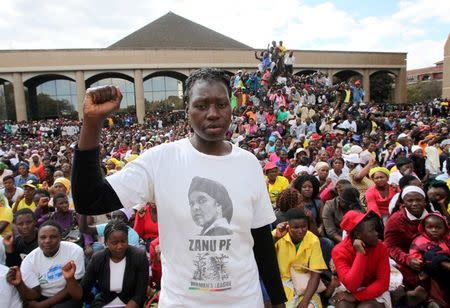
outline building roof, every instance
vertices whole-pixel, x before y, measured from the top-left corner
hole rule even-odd
[[[248,50],[253,48],[194,22],[171,12],[165,15],[148,24],[108,47],[112,49],[208,49],[235,49]]]

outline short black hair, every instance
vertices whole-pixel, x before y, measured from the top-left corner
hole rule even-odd
[[[61,192],[56,194],[55,194],[53,198],[53,204],[55,207],[58,200],[63,198],[67,198],[67,195]]]
[[[36,195],[40,194],[45,196],[46,197],[50,198],[50,195],[48,191],[44,189],[37,189],[34,193],[34,195]]]
[[[412,164],[412,160],[408,158],[404,157],[401,157],[399,158],[395,161],[397,169],[398,168],[399,168],[403,166],[408,164]]]
[[[399,185],[400,189],[402,189],[407,186],[411,185],[411,182],[415,180],[418,180],[418,178],[412,175],[404,175],[399,181]]]
[[[3,178],[3,183],[8,180],[13,180],[14,183],[15,181],[15,180],[13,175],[8,175]]]
[[[18,210],[14,215],[13,223],[14,221],[14,224],[19,216],[29,215],[33,218],[32,219],[36,221],[36,217],[34,212],[30,209],[28,208],[25,208]]]
[[[285,214],[286,219],[288,222],[293,220],[300,219],[298,220],[303,219],[307,221],[309,227],[309,218],[305,213],[303,209],[299,208],[290,208]]]
[[[107,241],[111,234],[115,231],[121,231],[125,233],[128,237],[128,227],[126,223],[118,219],[114,219],[114,220],[109,221],[105,227],[104,232],[104,237],[105,241]]]
[[[219,82],[224,84],[227,90],[228,98],[231,94],[230,82],[230,78],[224,70],[215,68],[202,68],[195,71],[189,76],[185,82],[185,90],[183,95],[183,99],[187,108],[189,105],[191,91],[195,83],[199,81],[203,81],[212,82],[212,81]]]
[[[62,229],[60,225],[54,220],[51,219],[46,221],[39,227],[38,231],[39,231],[43,228],[47,226],[51,226],[57,229],[60,235],[62,234]]]

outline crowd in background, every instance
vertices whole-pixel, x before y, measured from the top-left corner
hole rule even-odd
[[[429,304],[449,307],[450,292],[446,279],[450,273],[450,241],[448,224],[450,217],[450,161],[449,108],[447,99],[438,98],[433,101],[406,107],[365,102],[361,81],[356,79],[335,83],[325,73],[317,72],[306,75],[294,75],[295,55],[280,42],[273,41],[266,50],[254,53],[258,63],[253,71],[238,70],[230,79],[230,101],[233,108],[233,120],[226,137],[234,144],[249,151],[257,157],[266,176],[267,188],[277,219],[273,226],[274,243],[285,290],[290,307],[320,307],[328,305],[339,307],[367,303],[373,307],[404,307]],[[0,247],[0,277],[0,290],[7,290],[11,302],[29,301],[31,307],[44,303],[48,306],[78,307],[82,301],[96,306],[135,304],[140,307],[145,302],[156,302],[161,275],[157,218],[157,204],[139,204],[132,210],[122,209],[102,216],[86,216],[75,213],[71,193],[71,164],[81,122],[56,119],[15,123],[6,120],[0,124],[0,231],[3,243]],[[133,115],[122,113],[106,119],[102,133],[100,154],[103,171],[106,176],[117,172],[149,148],[191,136],[191,130],[183,112],[164,111],[147,114],[142,125]],[[124,277],[125,283],[110,283],[110,277]],[[57,250],[57,263],[46,256]],[[270,302],[262,284],[265,301]]]

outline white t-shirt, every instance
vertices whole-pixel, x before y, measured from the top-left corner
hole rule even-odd
[[[123,205],[130,208],[137,204],[153,202],[157,205],[162,266],[164,271],[159,307],[263,307],[258,271],[253,252],[252,228],[259,228],[273,222],[275,218],[267,192],[262,169],[255,156],[233,145],[231,154],[223,156],[207,155],[196,150],[187,138],[171,143],[165,144],[152,148],[127,165],[124,169],[107,178]],[[198,204],[205,201],[204,191],[209,191],[215,201],[222,200],[222,210],[208,210],[207,206]],[[196,184],[196,177],[201,177],[206,184],[202,185],[203,189],[197,190],[190,195],[194,200],[189,200],[188,194],[191,183]],[[204,222],[213,214],[217,214],[213,228],[209,228]]]
[[[42,295],[48,297],[53,296],[64,288],[66,284],[62,271],[62,267],[71,260],[74,260],[76,266],[75,279],[81,279],[84,275],[85,271],[84,260],[84,254],[82,248],[73,243],[61,241],[59,251],[52,257],[48,257],[44,256],[43,251],[38,247],[28,254],[22,262],[21,267],[21,271],[24,283],[27,287],[32,288],[40,285]]]
[[[122,291],[124,275],[126,264],[126,258],[123,258],[120,262],[116,263],[111,260],[110,261],[109,263],[110,267],[110,291],[117,292],[115,293],[119,293]],[[105,306],[103,307],[107,308],[120,307],[125,307],[125,303],[122,302],[119,297],[116,297],[115,299]]]
[[[9,270],[9,268],[3,265],[0,265],[0,307],[5,308],[17,308],[22,307],[22,302],[18,293],[15,287],[8,283],[6,279],[6,276]]]

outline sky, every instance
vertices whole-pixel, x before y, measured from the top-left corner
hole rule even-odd
[[[431,66],[443,59],[443,48],[450,31],[450,1],[446,0],[338,0],[334,1],[292,0],[246,0],[226,0],[222,1],[206,0],[99,0],[95,1],[81,0],[0,0],[0,49],[60,49],[83,48],[104,48],[160,17],[170,11],[230,37],[254,48],[265,48],[271,40],[283,40],[287,49],[407,52],[407,65],[409,69]]]

